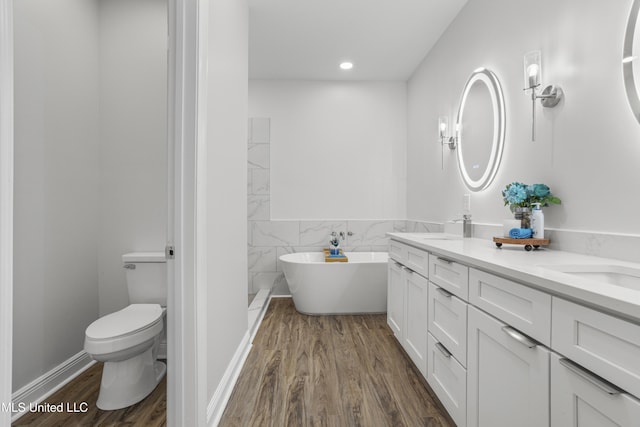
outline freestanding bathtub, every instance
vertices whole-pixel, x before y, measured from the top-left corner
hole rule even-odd
[[[382,313],[386,312],[387,298],[387,272],[388,252],[350,252],[345,254],[348,258],[348,262],[325,262],[323,252],[308,252],[306,253],[293,253],[280,256],[283,269],[297,311],[306,314],[345,314]]]

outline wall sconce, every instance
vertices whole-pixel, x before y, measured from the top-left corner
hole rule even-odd
[[[438,123],[439,135],[440,141],[443,147],[446,143],[451,150],[455,149],[457,144],[457,136],[447,136],[447,132],[449,131],[449,118],[442,116],[438,118]]]
[[[541,51],[532,51],[524,55],[524,70],[525,90],[531,90],[532,110],[532,141],[535,141],[535,103],[536,99],[540,99],[543,107],[548,108],[552,108],[556,106],[563,97],[563,91],[559,86],[549,85],[544,88],[541,94],[537,94],[537,89],[541,84],[542,76],[541,61]]]

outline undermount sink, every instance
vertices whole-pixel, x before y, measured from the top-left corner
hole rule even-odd
[[[640,269],[630,267],[615,265],[584,265],[579,264],[575,265],[539,265],[539,267],[571,275],[575,277],[583,278],[592,281],[623,287],[629,289],[640,291]]]

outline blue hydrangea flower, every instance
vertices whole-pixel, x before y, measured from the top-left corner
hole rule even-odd
[[[530,186],[529,185],[529,190],[532,195],[537,198],[543,198],[549,195],[550,195],[550,190],[548,186],[544,184],[534,184]]]
[[[520,183],[514,182],[507,187],[503,192],[504,200],[509,204],[519,204],[525,201],[528,195],[526,186]]]

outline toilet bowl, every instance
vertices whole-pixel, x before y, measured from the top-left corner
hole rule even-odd
[[[164,267],[165,259],[163,253],[134,253],[123,255],[124,266],[127,270],[127,282],[131,304],[123,309],[97,319],[86,329],[84,349],[95,360],[104,362],[100,391],[96,405],[103,410],[121,409],[139,402],[149,395],[163,378],[166,372],[166,364],[156,359],[161,337],[166,309],[161,304],[166,304],[166,275],[160,267]]]
[[[101,386],[97,406],[104,410],[120,409],[134,404],[142,400],[153,391],[166,373],[166,364],[155,359],[160,336],[163,329],[163,319],[164,311],[159,304],[133,304],[121,310],[98,319],[86,329],[85,350],[95,360],[104,362]]]

